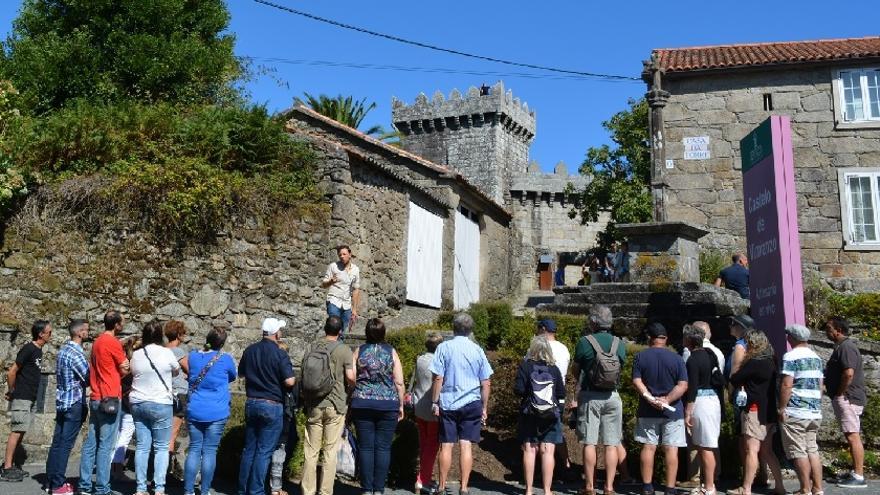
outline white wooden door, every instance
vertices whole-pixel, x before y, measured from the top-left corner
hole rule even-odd
[[[433,307],[439,308],[441,304],[442,270],[442,247],[443,219],[410,201],[409,208],[407,262],[407,300]]]
[[[467,309],[470,304],[479,300],[480,278],[480,232],[476,214],[463,207],[456,209],[455,223],[454,298],[454,309]]]

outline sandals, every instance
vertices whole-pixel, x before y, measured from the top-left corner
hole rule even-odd
[[[271,491],[271,495],[289,495],[288,492],[287,492],[282,489],[278,489],[280,490],[275,490]]]
[[[734,489],[729,490],[725,493],[728,495],[750,495],[746,493],[742,486],[741,486]]]

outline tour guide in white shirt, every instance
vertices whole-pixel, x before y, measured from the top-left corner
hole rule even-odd
[[[342,331],[340,338],[347,332],[349,328],[358,318],[357,308],[360,300],[360,270],[351,260],[351,249],[346,245],[341,245],[336,248],[339,261],[329,264],[321,284],[322,288],[329,288],[326,305],[328,316],[336,316],[342,319]]]

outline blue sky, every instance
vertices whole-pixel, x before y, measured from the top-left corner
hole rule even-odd
[[[444,47],[499,58],[589,72],[638,76],[652,48],[866,36],[879,34],[876,0],[851,0],[843,4],[814,1],[672,1],[655,4],[643,0],[527,2],[485,0],[474,2],[442,2],[392,1],[381,2],[273,0],[279,4],[365,28]],[[642,82],[610,82],[601,80],[557,78],[551,74],[473,60],[404,45],[319,23],[247,0],[228,0],[238,55],[258,58],[256,63],[271,70],[248,84],[253,100],[278,111],[304,92],[352,95],[378,103],[362,127],[378,124],[390,127],[390,102],[393,95],[410,103],[422,91],[430,96],[437,89],[448,95],[451,90],[500,80],[537,113],[537,134],[530,155],[549,171],[561,159],[575,173],[588,147],[610,142],[600,123],[626,106],[627,98],[640,96],[646,91]],[[21,4],[19,0],[0,1],[0,31],[8,32]],[[407,67],[403,70],[358,69],[326,66],[323,62]],[[511,75],[524,72],[541,75],[540,79]],[[295,63],[266,59],[284,59]]]

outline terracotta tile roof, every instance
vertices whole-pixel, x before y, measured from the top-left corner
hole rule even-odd
[[[871,37],[821,40],[725,45],[667,49],[657,49],[653,51],[659,58],[660,67],[668,73],[725,69],[747,67],[818,62],[880,57],[880,35]]]
[[[385,150],[397,155],[414,161],[425,167],[441,173],[456,173],[447,167],[427,160],[419,156],[396,147],[387,144],[381,141],[317,112],[303,105],[295,105],[292,110],[298,112],[308,115],[334,128],[352,136],[358,139],[366,141]]]

